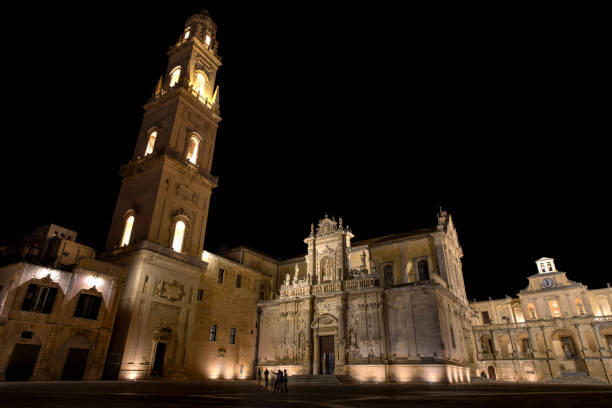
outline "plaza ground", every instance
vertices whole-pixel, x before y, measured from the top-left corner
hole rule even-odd
[[[85,407],[89,408],[106,406],[137,407],[192,407],[196,406],[217,407],[329,407],[337,408],[348,407],[470,407],[474,406],[523,408],[530,407],[612,407],[612,386],[524,384],[421,385],[392,384],[329,384],[290,385],[288,395],[276,395],[251,381],[116,381],[96,382],[42,382],[0,383],[0,407]]]

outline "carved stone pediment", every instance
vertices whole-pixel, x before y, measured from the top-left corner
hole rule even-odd
[[[338,321],[336,317],[330,314],[324,314],[315,319],[311,325],[311,328],[314,328],[322,326],[328,326],[337,325]]]

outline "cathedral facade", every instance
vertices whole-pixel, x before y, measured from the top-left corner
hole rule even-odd
[[[287,273],[280,287],[278,298],[259,302],[261,326],[257,365],[263,369],[285,369],[292,375],[340,375],[368,381],[468,382],[470,377],[470,366],[474,361],[470,320],[472,316],[465,294],[461,264],[462,251],[450,215],[442,211],[439,215],[437,227],[404,234],[391,235],[361,242],[352,242],[353,234],[339,221],[324,217],[305,240],[308,250],[303,260],[295,263],[293,274]]]

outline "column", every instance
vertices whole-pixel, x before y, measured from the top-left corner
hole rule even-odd
[[[313,330],[314,353],[313,360],[313,370],[312,374],[314,375],[318,375],[319,367],[319,363],[320,355],[319,346],[318,327]]]
[[[386,365],[388,362],[387,344],[386,327],[386,323],[384,317],[384,306],[382,302],[382,299],[378,299],[377,309],[378,315],[379,336],[381,349],[381,359]]]
[[[344,316],[345,312],[345,305],[343,304],[336,308],[336,310],[338,321],[338,354],[335,358],[336,363],[336,368],[339,369],[340,374],[344,375],[344,365],[346,361],[346,347],[345,320]]]
[[[537,349],[537,344],[534,340],[531,326],[527,328],[529,339],[529,340],[532,352],[536,352],[540,351]]]
[[[401,264],[400,267],[402,278],[402,283],[407,283],[408,281],[408,272],[406,268],[407,264],[406,259],[404,246],[400,247],[400,260]]]
[[[551,379],[553,378],[553,374],[552,369],[550,363],[550,352],[552,352],[548,345],[548,342],[546,338],[546,333],[544,327],[540,326],[540,330],[542,331],[543,339],[546,351],[546,359],[548,366]]]
[[[605,343],[601,335],[600,329],[599,325],[596,325],[592,323],[592,328],[593,330],[599,347],[600,353],[603,356],[602,352],[606,350]]]
[[[313,358],[312,352],[313,350],[313,330],[311,329],[312,319],[312,308],[311,299],[308,299],[307,307],[305,311],[306,315],[306,324],[304,330],[306,331],[305,348],[305,354],[306,366],[304,372],[305,373],[313,372],[311,370]]]
[[[493,343],[494,350],[491,351],[497,356],[501,351],[501,349],[497,335],[495,330],[490,330],[490,332]]]
[[[580,330],[579,324],[575,324],[576,329],[578,334],[578,337],[583,358],[587,372],[587,375],[590,375],[590,371],[586,360],[586,353],[585,353],[587,349],[584,344]]]

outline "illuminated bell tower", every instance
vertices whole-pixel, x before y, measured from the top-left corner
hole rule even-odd
[[[210,174],[217,130],[220,121],[218,91],[214,84],[217,71],[221,63],[217,54],[216,27],[206,11],[188,18],[178,42],[168,50],[169,62],[166,73],[160,80],[151,99],[144,106],[145,112],[132,160],[121,167],[122,183],[107,242],[107,251],[99,256],[107,261],[127,267],[127,281],[121,296],[105,369],[105,378],[138,379],[157,377],[184,379],[184,357],[193,336],[195,310],[194,297],[207,266],[202,257],[211,192],[218,180]]]
[[[176,44],[168,50],[169,62],[166,73],[159,81],[152,97],[144,106],[145,112],[132,160],[121,167],[122,183],[107,242],[107,251],[147,241],[196,258],[201,258],[212,189],[217,186],[217,178],[210,175],[217,129],[220,121],[218,88],[215,84],[216,73],[222,62],[217,54],[216,27],[207,12],[203,11],[190,17]]]

